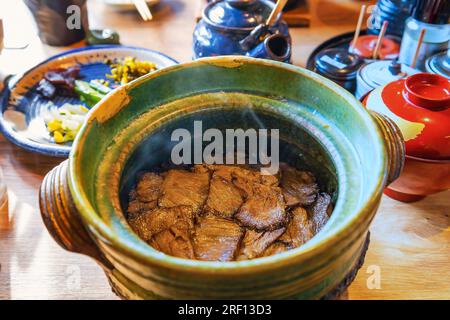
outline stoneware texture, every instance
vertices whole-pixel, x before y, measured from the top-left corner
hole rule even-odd
[[[60,245],[68,250],[93,257],[104,269],[116,293],[126,299],[187,298],[235,298],[286,298],[315,299],[328,295],[357,266],[364,247],[369,225],[377,210],[384,187],[399,175],[404,159],[404,146],[400,132],[393,122],[375,112],[372,117],[352,95],[334,83],[305,69],[273,61],[234,56],[203,59],[157,71],[116,90],[93,109],[75,142],[68,160],[48,174],[41,187],[40,200],[42,216],[49,231]],[[138,173],[168,160],[171,150],[170,133],[176,128],[192,129],[193,120],[203,120],[203,128],[278,128],[280,132],[280,157],[293,165],[315,171],[321,188],[333,194],[334,211],[327,225],[311,240],[299,248],[273,256],[238,262],[209,262],[181,259],[158,252],[139,239],[127,225],[122,208],[126,206],[127,193],[135,182]]]

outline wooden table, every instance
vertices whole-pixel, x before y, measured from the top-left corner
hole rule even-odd
[[[38,207],[38,189],[45,174],[62,160],[29,153],[13,145],[0,136],[0,165],[3,171],[9,194],[9,208],[0,211],[0,299],[116,299],[99,267],[89,258],[64,251],[51,238],[42,223]],[[450,192],[446,191],[413,204],[404,204],[384,197],[377,216],[371,227],[371,243],[365,262],[356,279],[342,298],[355,299],[414,299],[419,298],[450,299]],[[182,62],[191,60],[191,35],[194,25],[195,8],[189,0],[166,0],[154,10],[155,19],[145,24],[135,12],[122,14],[115,12],[98,1],[88,0],[91,27],[110,27],[120,32],[122,43],[147,47],[164,52]],[[312,19],[311,29],[291,29],[294,45],[293,64],[304,65],[309,54],[320,42],[336,34],[352,30],[353,23],[357,18],[359,2],[328,0],[311,1]],[[0,11],[6,19],[5,26],[8,41],[13,36],[14,43],[29,42],[27,50],[5,50],[0,58],[0,69],[4,73],[21,72],[47,56],[63,49],[44,46],[34,37],[22,31],[32,29],[30,20],[20,0],[1,1]]]

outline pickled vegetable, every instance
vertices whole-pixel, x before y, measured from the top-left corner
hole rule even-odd
[[[87,82],[79,80],[75,80],[75,85],[74,89],[77,94],[79,95],[80,100],[87,104],[90,107],[94,106],[97,103],[106,95],[95,89]]]
[[[85,116],[89,110],[85,106],[81,105],[73,105],[67,103],[58,108],[51,108],[49,112],[44,119],[47,129],[53,138],[55,142],[59,144],[75,140],[76,135],[84,122]]]
[[[157,67],[155,63],[148,61],[139,61],[134,57],[127,57],[122,60],[106,61],[106,63],[110,65],[111,69],[111,74],[107,74],[106,77],[118,82],[123,85],[129,82],[153,71],[157,70]]]

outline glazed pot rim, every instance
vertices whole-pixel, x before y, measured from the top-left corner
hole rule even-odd
[[[133,81],[111,92],[91,110],[73,144],[73,149],[69,156],[68,174],[69,186],[75,204],[85,225],[91,233],[113,246],[117,250],[134,259],[150,265],[156,265],[173,270],[202,273],[207,272],[226,275],[269,270],[284,265],[297,262],[298,258],[308,259],[331,248],[340,242],[345,241],[355,235],[354,231],[357,226],[367,222],[368,217],[378,205],[387,177],[387,161],[382,151],[384,147],[383,135],[376,122],[353,95],[333,82],[313,72],[303,68],[275,61],[241,56],[220,56],[205,58],[161,69]],[[83,146],[85,134],[92,120],[101,117],[112,117],[120,111],[121,105],[115,108],[110,105],[100,112],[101,106],[108,103],[108,98],[121,91],[126,91],[152,78],[184,68],[205,64],[231,68],[247,63],[263,65],[282,69],[299,74],[312,80],[337,94],[351,105],[356,106],[355,110],[370,128],[375,136],[380,148],[379,159],[380,167],[373,174],[377,176],[371,187],[355,206],[354,213],[338,228],[318,241],[310,241],[298,248],[271,256],[242,261],[223,262],[213,261],[203,261],[179,258],[162,254],[149,246],[146,250],[141,250],[130,244],[130,242],[114,235],[110,228],[96,212],[82,187],[81,179],[77,174],[77,162],[80,158],[79,151]]]

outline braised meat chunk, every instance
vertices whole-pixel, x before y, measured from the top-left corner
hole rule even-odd
[[[250,196],[241,207],[239,211],[235,216],[239,223],[246,227],[256,230],[273,230],[282,226],[286,221],[286,214],[284,201],[279,188],[270,187],[263,185],[259,185],[255,184],[253,190],[253,195]]]
[[[313,234],[311,224],[308,220],[308,215],[306,210],[301,207],[294,208],[291,213],[291,219],[287,227],[286,232],[278,240],[282,242],[289,248],[295,248],[303,244],[307,241],[312,238]]]
[[[158,208],[148,211],[141,215],[128,221],[133,230],[145,241],[149,241],[156,234],[166,230],[172,229],[176,231],[176,233],[187,233],[193,229],[194,219],[194,213],[191,207],[179,206],[180,207],[166,208]]]
[[[129,219],[133,219],[146,212],[153,210],[157,205],[157,201],[149,202],[142,202],[137,199],[131,199],[129,203],[127,213],[127,218]]]
[[[260,180],[260,176],[258,172],[249,168],[244,166],[228,165],[209,165],[208,167],[213,171],[215,176],[219,176],[228,181],[232,181],[233,178],[240,177],[244,177],[249,180],[259,182]]]
[[[258,169],[246,166],[215,165],[209,165],[208,168],[213,171],[215,176],[219,176],[228,181],[232,181],[238,179],[244,179],[251,182],[259,183],[270,186],[275,186],[279,184],[278,177],[275,175],[261,174],[260,170]]]
[[[281,186],[283,193],[284,198],[287,206],[295,206],[297,205],[304,206],[312,204],[316,198],[318,187],[315,181],[314,177],[311,173],[304,171],[300,171],[285,164],[281,164]]]
[[[155,173],[150,172],[144,174],[138,183],[136,189],[136,198],[141,202],[152,202],[157,201],[160,195],[161,186],[163,181],[162,177]]]
[[[213,176],[211,180],[209,192],[205,207],[205,212],[214,214],[228,218],[232,218],[237,211],[243,203],[242,195],[241,191],[237,188],[231,183],[218,176]]]
[[[278,186],[279,184],[279,177],[276,175],[265,174],[261,175],[261,183],[268,186]]]
[[[195,211],[199,211],[204,204],[208,195],[209,187],[209,173],[198,173],[181,170],[169,170],[166,175],[161,188],[162,192],[158,204],[162,207],[174,207],[182,205],[191,206]]]
[[[243,234],[243,230],[239,225],[232,221],[212,215],[207,215],[201,218],[195,230],[194,243],[194,251],[197,259],[201,260],[216,261],[230,261],[234,260],[237,251]]]
[[[251,259],[255,258],[259,256],[279,237],[285,232],[285,228],[281,228],[273,231],[265,231],[259,232],[251,230],[247,230],[244,237],[242,241],[240,253],[238,258],[239,260],[246,259]]]
[[[258,190],[255,190],[256,186],[256,184],[261,185],[259,182],[253,181],[248,179],[244,177],[236,177],[236,176],[231,178],[232,183],[239,189],[244,196],[244,198],[248,198],[252,197],[255,193],[258,194]]]
[[[312,227],[314,234],[318,233],[323,227],[327,222],[331,213],[331,196],[325,193],[322,193],[317,196],[317,199],[313,206],[308,210],[309,216],[311,221]]]
[[[192,172],[197,173],[209,173],[210,171],[208,165],[202,164],[197,164],[193,166],[192,171]]]
[[[136,187],[130,194],[130,200],[128,205],[127,216],[130,219],[134,218],[157,207],[157,201],[160,195],[160,189],[162,184],[163,178],[157,174],[149,172],[151,173],[146,173],[140,178],[138,183]]]
[[[160,251],[173,256],[182,258],[193,259],[195,258],[192,243],[190,237],[186,237],[178,235],[169,229],[161,232],[155,235],[150,242],[151,246]]]
[[[160,173],[149,172],[142,175],[136,186],[130,193],[126,217],[130,226],[139,237],[155,249],[172,256],[183,258],[210,261],[230,261],[251,259],[268,256],[299,247],[311,239],[328,221],[332,209],[331,196],[326,193],[320,193],[314,177],[311,173],[295,169],[285,164],[281,166],[282,171],[274,175],[265,175],[264,168],[246,165],[223,165],[197,164],[189,169],[168,169]]]
[[[269,256],[287,251],[288,249],[287,245],[282,242],[278,241],[277,241],[273,243],[265,250],[261,256],[262,257]]]

